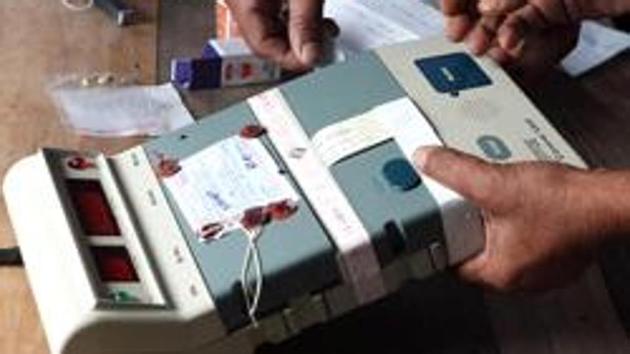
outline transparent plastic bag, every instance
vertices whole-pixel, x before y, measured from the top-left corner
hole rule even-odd
[[[172,131],[194,122],[193,118],[185,107],[176,89],[171,84],[157,85],[136,85],[136,78],[132,76],[118,75],[111,73],[99,73],[84,76],[74,75],[61,78],[51,85],[48,90],[62,118],[64,125],[76,133],[81,135],[107,137],[143,135],[156,136]]]

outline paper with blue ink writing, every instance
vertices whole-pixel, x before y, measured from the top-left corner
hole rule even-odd
[[[176,202],[179,208],[192,230],[198,233],[206,226],[212,224],[221,224],[223,234],[240,227],[240,221],[244,213],[249,209],[282,201],[297,201],[299,197],[286,178],[281,173],[277,164],[259,139],[250,139],[234,136],[218,142],[179,162],[182,170],[174,175],[163,179],[164,184]]]

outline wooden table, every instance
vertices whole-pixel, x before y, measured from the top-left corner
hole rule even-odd
[[[468,353],[571,353],[630,353],[630,345],[623,325],[630,317],[630,289],[629,252],[625,245],[616,245],[601,255],[606,277],[605,283],[598,267],[593,268],[576,284],[540,297],[504,296],[484,294],[479,290],[460,283],[448,274],[411,285],[391,299],[327,325],[316,328],[280,346],[262,348],[264,353],[339,352]],[[0,118],[0,176],[15,161],[43,145],[77,149],[98,149],[112,153],[138,143],[139,139],[90,139],[78,137],[64,128],[46,92],[47,85],[57,77],[69,74],[110,71],[116,73],[138,75],[141,82],[150,83],[166,76],[165,64],[172,55],[195,55],[209,32],[209,14],[198,9],[211,7],[208,1],[163,1],[159,12],[157,1],[135,1],[146,18],[142,24],[123,29],[113,26],[111,20],[96,10],[80,13],[67,12],[57,1],[3,0],[0,4]],[[544,84],[528,91],[533,99],[592,164],[613,167],[630,167],[630,81],[630,55],[625,55],[579,80],[570,80],[559,74]],[[0,354],[49,353],[23,269],[0,268]],[[261,88],[187,94],[186,101],[198,115],[216,110]],[[3,207],[0,213],[0,248],[16,243]],[[617,308],[613,307],[606,285],[615,299]]]
[[[111,152],[117,151],[134,144],[138,139],[109,140],[80,138],[64,128],[46,92],[46,87],[55,80],[67,74],[110,71],[122,74],[138,74],[141,82],[153,82],[156,70],[156,54],[155,47],[157,6],[155,2],[139,1],[147,18],[146,24],[122,30],[114,26],[108,17],[96,10],[80,13],[69,12],[58,1],[14,0],[3,0],[0,4],[0,68],[0,116],[2,120],[0,131],[0,170],[3,176],[10,165],[18,159],[34,152],[38,147],[46,145],[75,149],[101,149]],[[0,353],[15,354],[48,352],[31,293],[23,270],[1,268],[0,273]],[[13,245],[15,241],[4,206],[3,198],[0,216],[0,247]]]

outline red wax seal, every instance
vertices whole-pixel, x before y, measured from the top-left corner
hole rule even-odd
[[[253,76],[253,67],[251,63],[242,63],[241,68],[241,78],[243,79],[247,79]]]
[[[95,167],[94,163],[93,163],[89,160],[85,158],[80,156],[78,156],[71,158],[67,163],[68,167],[78,170],[84,170],[89,169]]]
[[[158,168],[158,173],[160,177],[169,177],[173,176],[178,173],[181,169],[177,160],[171,159],[163,159],[159,161]]]
[[[269,221],[270,216],[266,208],[262,207],[254,207],[245,211],[243,216],[241,220],[241,225],[246,229],[253,229],[257,227],[262,226]]]
[[[203,226],[200,231],[200,238],[205,241],[210,241],[216,239],[220,234],[223,231],[224,227],[219,223],[211,223]]]
[[[257,124],[250,124],[245,126],[241,129],[241,130],[239,135],[243,138],[254,139],[252,138],[257,138],[261,136],[266,133],[266,129],[262,126]]]
[[[289,200],[286,200],[275,203],[271,203],[267,208],[272,219],[276,221],[286,220],[294,214],[298,210],[297,204]]]

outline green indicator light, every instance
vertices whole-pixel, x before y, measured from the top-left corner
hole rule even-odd
[[[112,297],[115,302],[124,303],[133,302],[137,302],[138,298],[129,293],[125,291],[116,291],[112,292]]]

